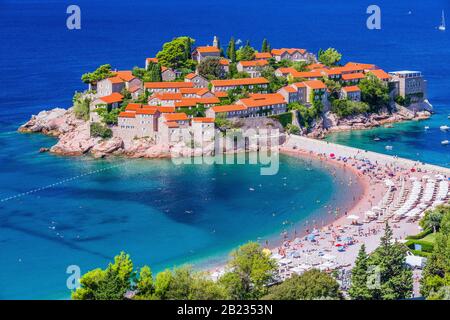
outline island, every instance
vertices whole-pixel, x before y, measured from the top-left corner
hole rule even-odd
[[[114,70],[110,64],[101,65],[97,70],[82,75],[82,81],[89,86],[84,92],[75,92],[72,108],[41,111],[18,129],[22,132],[39,132],[58,137],[58,143],[48,150],[57,154],[74,156],[88,154],[98,157],[117,155],[138,158],[155,158],[212,155],[218,150],[213,146],[215,136],[227,130],[265,129],[279,129],[281,145],[289,134],[320,138],[331,132],[370,128],[406,120],[425,119],[431,115],[432,107],[427,99],[426,82],[420,71],[402,71],[386,72],[374,64],[354,62],[341,63],[342,55],[333,48],[319,51],[317,55],[300,48],[272,49],[266,39],[259,53],[249,42],[237,49],[237,43],[232,37],[225,52],[218,38],[214,37],[212,45],[194,47],[195,41],[189,37],[178,37],[165,44],[156,57],[146,58],[144,67],[135,67],[131,70]],[[259,146],[247,145],[239,149],[250,151]],[[225,152],[236,152],[235,148],[219,149]]]

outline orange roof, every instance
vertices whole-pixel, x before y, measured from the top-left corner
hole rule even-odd
[[[288,67],[282,67],[277,69],[277,71],[281,72],[284,75],[286,75],[290,73],[294,73],[297,72],[294,68]]]
[[[293,93],[297,93],[297,91],[293,86],[289,85],[290,86],[286,86],[280,89],[281,90],[285,90],[286,92]]]
[[[255,54],[255,59],[268,59],[272,58],[272,54],[268,52],[264,52],[258,53],[260,52],[256,53]]]
[[[118,117],[123,118],[135,118],[135,113],[133,112],[120,112],[118,116]]]
[[[303,54],[307,51],[305,49],[295,48],[283,48],[279,49],[272,49],[271,53],[274,55],[281,55],[287,52],[288,53],[291,55],[295,53],[295,52],[299,52],[299,53]]]
[[[354,62],[349,62],[344,66],[347,67],[354,67],[361,68],[361,70],[367,70],[374,69],[377,67],[373,64],[360,63]]]
[[[306,68],[310,70],[321,68],[324,68],[324,65],[321,63],[315,63],[308,65]]]
[[[238,111],[247,110],[247,107],[243,105],[224,105],[220,106],[217,106],[211,107],[211,110],[217,113],[227,112]]]
[[[291,75],[295,78],[307,78],[305,79],[312,78],[318,78],[322,77],[322,73],[319,71],[297,72],[299,71],[294,70],[296,71],[291,73]]]
[[[154,63],[158,63],[158,58],[147,58],[146,61],[150,63],[150,62]]]
[[[345,80],[355,80],[364,78],[366,76],[362,73],[349,73],[351,74],[346,74],[342,75],[342,79]]]
[[[193,121],[193,122],[210,123],[214,123],[214,118],[206,117],[196,117],[192,119]]]
[[[255,60],[251,61],[240,61],[239,64],[240,64],[244,67],[249,67],[264,66],[268,65],[268,61],[266,60]]]
[[[158,113],[158,109],[159,108],[155,107],[146,106],[136,111],[136,114],[143,114],[152,115],[156,114],[157,111]]]
[[[369,72],[373,74],[378,78],[381,80],[388,80],[389,78],[389,74],[387,74],[384,70],[380,69],[376,69],[378,70],[370,70]]]
[[[154,99],[155,98],[161,100],[181,100],[183,97],[180,88],[180,93],[156,93],[152,95],[150,99]]]
[[[314,90],[322,89],[326,89],[326,86],[322,81],[318,80],[309,80],[311,81],[307,81],[303,82],[305,86],[306,86]]]
[[[125,111],[135,111],[142,108],[142,105],[137,103],[129,103],[126,107]]]
[[[342,87],[342,91],[343,90],[347,92],[356,92],[360,91],[360,88],[357,86],[345,86],[347,87]]]
[[[177,89],[182,88],[186,88],[193,87],[193,83],[187,82],[145,82],[144,87],[147,89],[164,89],[173,88]]]
[[[208,90],[210,89],[205,88],[201,88],[197,93],[197,95],[201,96],[211,92]]]
[[[219,87],[236,86],[249,85],[268,84],[269,82],[268,80],[262,77],[257,77],[259,78],[244,78],[240,79],[220,80],[212,80],[211,83],[214,87]]]
[[[117,83],[128,82],[136,78],[132,75],[132,71],[116,71],[112,77],[108,78],[109,81],[113,83]]]
[[[174,106],[156,106],[157,110],[162,113],[174,113],[176,111]]]
[[[252,95],[248,98],[240,99],[239,102],[249,108],[253,108],[257,107],[268,106],[278,104],[284,104],[286,103],[283,96],[277,93],[273,94],[254,94]]]
[[[198,75],[194,73],[190,73],[186,75],[185,78],[188,79],[192,79],[196,77],[197,75],[198,77]]]
[[[184,113],[165,113],[163,115],[166,121],[181,121],[188,120],[188,118],[186,114]]]
[[[322,68],[324,69],[316,70],[319,71],[324,74],[329,75],[340,75],[342,72],[340,70],[332,69],[328,69]]]
[[[349,66],[337,67],[336,67],[329,70],[332,70],[338,71],[344,74],[345,73],[362,72],[365,70],[364,66],[356,65],[347,65]]]
[[[222,65],[227,66],[230,64],[229,60],[225,59],[220,59],[219,63]]]
[[[176,122],[169,121],[164,123],[166,124],[168,128],[178,128],[179,126],[180,125]]]
[[[194,49],[198,52],[203,53],[220,53],[220,50],[217,48],[213,46],[201,46]]]
[[[223,92],[219,91],[220,92],[215,92],[213,93],[216,97],[221,98],[225,98],[229,95],[228,94],[227,92]]]
[[[180,88],[179,92],[182,94],[198,94],[198,92],[202,91],[206,88]]]
[[[295,82],[297,83],[293,83],[292,85],[297,87],[298,88],[302,88],[306,87],[304,82]]]
[[[161,72],[163,73],[167,71],[172,72],[173,72],[173,70],[169,68],[162,66],[161,67]]]
[[[216,104],[220,103],[220,102],[219,98],[215,97],[208,97],[206,98],[184,98],[177,102],[175,102],[175,107],[184,107],[195,106],[198,104]]]
[[[110,95],[102,97],[100,97],[101,100],[108,104],[116,103],[117,102],[121,102],[123,99],[123,95],[122,95],[119,93],[115,92]]]

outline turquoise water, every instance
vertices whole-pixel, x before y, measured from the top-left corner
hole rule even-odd
[[[169,160],[94,160],[87,157],[69,158],[37,153],[38,147],[53,145],[54,139],[36,135],[23,135],[13,132],[1,133],[2,151],[0,161],[4,164],[0,169],[0,193],[3,199],[72,178],[74,179],[43,190],[0,202],[0,247],[1,272],[0,276],[1,298],[66,298],[70,292],[65,288],[66,268],[70,265],[79,265],[84,272],[95,267],[104,266],[121,250],[128,251],[137,265],[149,264],[155,271],[189,262],[204,262],[206,257],[221,261],[232,248],[249,240],[269,241],[272,245],[282,231],[296,223],[296,230],[301,233],[305,226],[318,225],[332,218],[323,205],[344,207],[352,193],[336,199],[336,190],[349,181],[350,173],[341,173],[334,178],[322,164],[282,156],[279,173],[273,176],[261,176],[259,165],[175,165]]]
[[[441,131],[439,126],[446,125],[450,126],[450,119],[447,118],[450,114],[450,109],[448,105],[435,105],[436,113],[430,119],[422,121],[411,121],[394,124],[392,128],[387,128],[381,127],[373,129],[360,131],[344,132],[331,134],[325,139],[328,141],[363,149],[411,159],[446,167],[450,167],[450,146],[440,144],[445,140],[450,140],[450,132]],[[392,150],[387,150],[385,146],[393,146]],[[379,138],[379,141],[375,141],[374,138]],[[424,128],[429,126],[429,130]]]

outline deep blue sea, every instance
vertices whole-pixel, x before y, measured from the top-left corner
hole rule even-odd
[[[128,0],[22,1],[0,0],[0,73],[3,77],[0,98],[0,200],[19,195],[0,204],[0,298],[60,299],[69,297],[65,272],[68,265],[80,265],[82,272],[97,267],[103,267],[121,250],[128,251],[138,266],[149,264],[155,271],[183,263],[203,261],[206,256],[221,259],[232,248],[249,240],[273,239],[293,221],[299,226],[328,219],[325,206],[342,206],[352,195],[352,187],[345,193],[337,192],[348,179],[346,172],[335,177],[319,164],[285,157],[281,158],[280,172],[274,176],[259,176],[259,167],[250,165],[176,166],[169,161],[94,160],[89,158],[68,158],[38,153],[38,148],[56,143],[54,139],[37,135],[16,134],[17,127],[38,111],[55,107],[69,107],[74,91],[85,89],[80,80],[81,74],[107,62],[120,69],[142,66],[146,57],[154,56],[164,42],[182,34],[196,38],[198,44],[210,44],[216,34],[224,47],[231,36],[259,47],[265,36],[273,47],[303,47],[312,51],[333,46],[343,53],[345,61],[373,62],[388,71],[404,69],[421,70],[428,80],[429,100],[435,106],[436,115],[430,121],[399,124],[393,128],[341,134],[330,137],[332,141],[381,152],[390,144],[394,147],[391,153],[450,167],[450,148],[441,146],[440,141],[450,138],[450,134],[439,131],[438,126],[450,123],[447,117],[450,113],[450,33],[437,31],[442,8],[450,14],[449,1],[380,0],[382,30],[368,30],[366,9],[373,2],[364,0],[318,1],[235,1]],[[75,3],[81,7],[81,30],[67,30],[66,25],[66,7]],[[372,141],[375,136],[382,138],[380,142]]]

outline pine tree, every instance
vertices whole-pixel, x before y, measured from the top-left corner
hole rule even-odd
[[[364,243],[360,248],[357,259],[356,259],[354,268],[352,269],[351,286],[348,292],[351,298],[355,300],[366,300],[371,298],[372,296],[369,289],[367,285],[368,267],[367,263],[368,261],[368,256],[365,249]]]
[[[261,52],[268,52],[268,42],[266,38],[263,40]]]
[[[407,248],[402,244],[396,242],[392,244],[393,232],[387,222],[385,228],[385,233],[381,238],[380,245],[371,255],[368,260],[368,267],[373,266],[375,271],[379,272],[379,285],[372,290],[372,295],[373,299],[392,300],[409,298],[412,292],[413,286],[412,272],[405,264]]]

